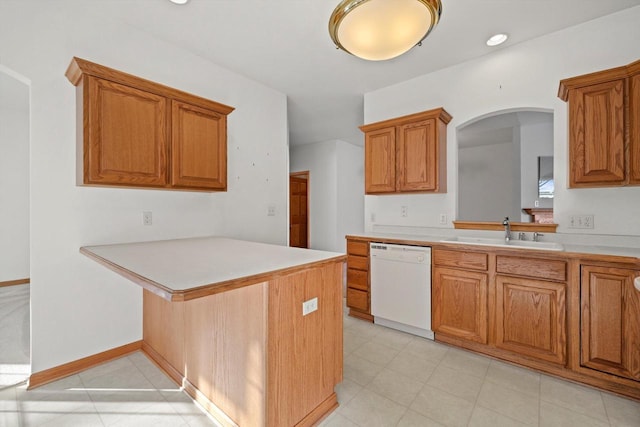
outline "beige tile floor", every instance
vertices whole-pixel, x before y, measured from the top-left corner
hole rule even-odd
[[[17,285],[0,287],[0,388],[20,382],[28,378],[30,369],[30,354],[29,347],[30,343],[29,330],[29,308],[30,284]]]
[[[339,408],[321,423],[321,427],[430,426],[617,426],[640,427],[640,403],[550,377],[345,316],[344,325],[344,381],[338,387]],[[171,381],[141,353],[136,353],[31,391],[26,391],[24,385],[0,390],[0,427],[61,426],[133,426],[137,427],[154,426],[186,427],[216,425]]]

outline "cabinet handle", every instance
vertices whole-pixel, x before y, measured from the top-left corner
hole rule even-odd
[[[640,291],[640,276],[639,276],[634,279],[634,286],[636,289],[636,290]]]

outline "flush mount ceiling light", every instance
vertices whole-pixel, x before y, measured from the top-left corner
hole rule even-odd
[[[175,4],[182,5],[186,4],[189,0],[168,0],[171,2]]]
[[[492,36],[485,43],[489,46],[495,46],[499,45],[503,43],[507,40],[508,36],[505,34],[496,34]]]
[[[440,0],[342,0],[333,12],[329,22],[329,32],[335,46],[355,56],[368,60],[377,61],[390,59],[403,54],[422,41],[432,30],[439,21],[442,11],[442,5]]]

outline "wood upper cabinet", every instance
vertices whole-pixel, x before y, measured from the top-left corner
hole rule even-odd
[[[452,118],[444,109],[441,108],[359,127],[365,134],[365,190],[366,194],[405,192],[428,192],[441,193],[446,192],[446,126]]]
[[[226,116],[215,111],[178,101],[172,101],[172,175],[171,184],[175,187],[188,187],[205,188],[215,190],[226,190],[227,180],[226,160],[227,156],[226,131]]]
[[[84,128],[85,158],[83,169],[85,182],[100,184],[124,184],[162,186],[167,183],[168,123],[167,98],[127,86],[91,76],[87,76],[83,83],[84,97],[84,109],[88,114],[88,120]]]
[[[233,108],[96,64],[74,57],[65,75],[77,87],[78,107],[78,124],[83,126],[82,137],[78,182],[85,185],[112,185],[128,187],[144,187],[214,191],[226,191],[227,117]]]
[[[563,80],[560,82],[559,97],[569,103],[569,186],[573,188],[589,187],[618,186],[640,184],[640,151],[637,125],[639,112],[640,92],[638,77],[640,70],[640,60],[629,65]]]
[[[640,271],[629,269],[586,265],[582,265],[581,270],[581,365],[590,368],[633,380],[640,381],[640,291],[634,288],[633,280],[640,275]]]
[[[396,130],[394,126],[367,132],[365,136],[365,185],[367,193],[383,193],[394,192],[396,188]]]

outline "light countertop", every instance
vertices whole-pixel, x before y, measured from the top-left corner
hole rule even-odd
[[[572,243],[566,241],[567,237],[563,236],[564,240],[556,239],[548,239],[544,241],[557,241],[563,245],[564,251],[545,251],[514,247],[508,247],[509,250],[524,251],[531,253],[546,252],[546,253],[565,254],[573,256],[586,255],[596,255],[617,256],[636,259],[634,261],[640,261],[640,248],[636,247],[630,247],[614,246],[602,244]],[[452,235],[415,235],[395,233],[367,232],[350,236],[352,237],[360,237],[371,240],[386,240],[410,242],[417,244],[431,245],[440,244],[444,244],[460,246],[458,243],[448,243],[444,241],[452,238]],[[505,249],[505,247],[499,246],[494,246],[494,248]],[[475,245],[479,248],[487,248],[487,246],[481,246]],[[472,243],[468,243],[469,247],[474,245]]]
[[[182,300],[216,293],[215,287],[235,288],[239,286],[229,286],[236,282],[257,283],[268,280],[268,275],[331,260],[339,261],[347,259],[344,254],[274,245],[212,236],[206,237],[82,247],[80,252],[157,294],[172,300]]]

